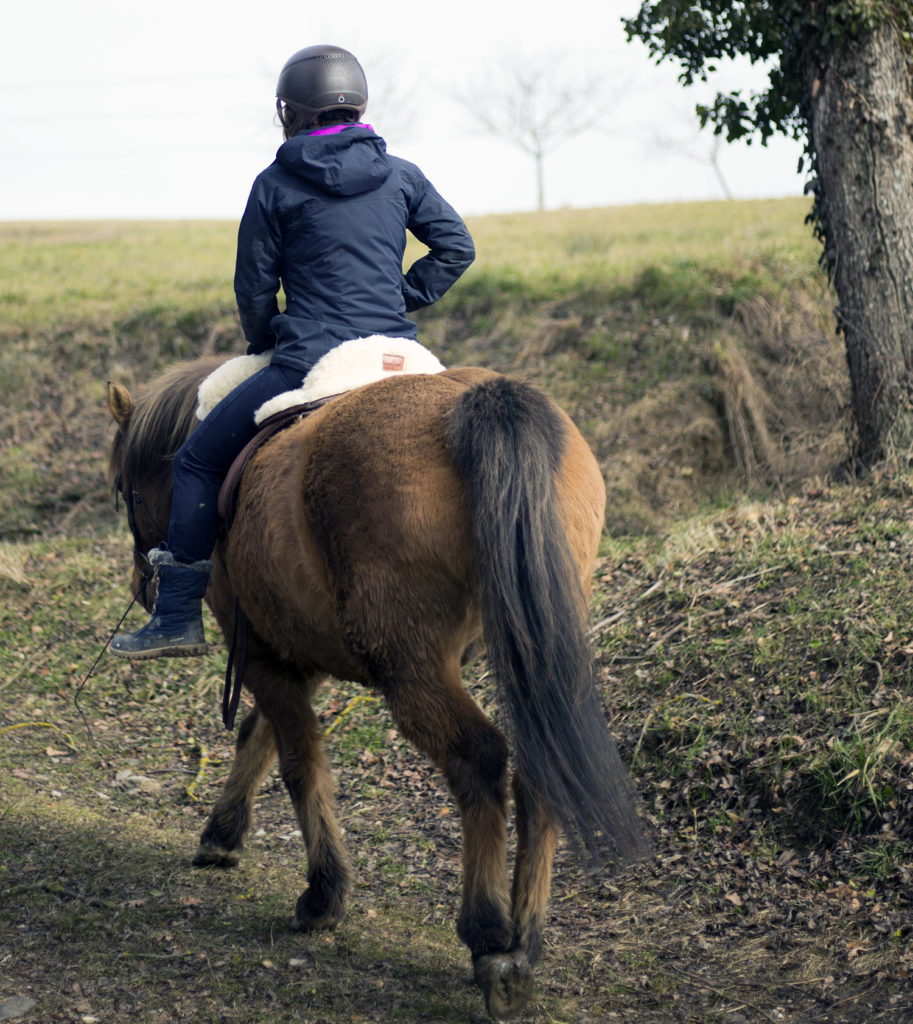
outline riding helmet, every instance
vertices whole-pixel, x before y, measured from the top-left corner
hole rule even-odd
[[[314,45],[297,51],[287,60],[280,73],[276,91],[277,99],[287,104],[302,116],[304,123],[315,121],[320,114],[327,111],[346,110],[353,111],[357,118],[361,117],[367,105],[368,93],[366,80],[362,67],[353,55],[341,47],[329,45]]]

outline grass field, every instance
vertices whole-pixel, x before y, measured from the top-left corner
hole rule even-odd
[[[795,286],[816,290],[808,278],[817,258],[816,245],[804,221],[809,202],[793,200],[642,206],[480,218],[470,224],[479,256],[460,287],[478,296],[490,289],[492,298],[503,298],[501,291],[515,286],[530,300],[553,299],[587,288],[625,290],[648,271],[678,278],[676,286],[681,294],[701,280],[704,291],[694,296],[695,304],[716,283],[724,300],[736,297],[740,282],[776,291]],[[91,324],[115,326],[141,314],[151,317],[168,309],[175,318],[221,315],[233,309],[232,281],[236,225],[226,222],[109,222],[0,223],[0,284],[4,307],[3,328],[48,330]],[[446,300],[448,306],[467,301],[456,292]],[[422,248],[414,241],[406,257],[410,262]]]
[[[447,364],[475,363],[528,376],[554,394],[578,422],[603,466],[610,503],[592,603],[593,643],[607,711],[634,781],[657,856],[652,863],[594,875],[563,849],[530,1024],[708,1024],[897,1022],[913,1018],[911,935],[913,896],[913,477],[903,465],[878,466],[865,480],[836,475],[849,446],[846,367],[802,200],[647,207],[486,218],[471,224],[480,257],[463,282],[419,321],[425,339]],[[23,1022],[460,1022],[486,1019],[453,925],[460,887],[459,825],[443,785],[396,733],[384,707],[341,680],[323,691],[318,709],[339,786],[340,811],[358,874],[349,917],[332,936],[292,935],[287,925],[305,873],[300,840],[278,776],[268,777],[243,863],[232,873],[189,869],[205,816],[229,768],[233,739],[218,722],[225,651],[201,661],[126,663],[105,658],[85,677],[126,607],[130,539],[104,473],[110,429],[103,405],[104,380],[115,377],[135,390],[170,362],[206,351],[241,351],[231,292],[234,225],[220,223],[0,224],[0,637],[0,1001],[18,998]],[[483,660],[467,668],[466,683],[486,710],[494,703]]]

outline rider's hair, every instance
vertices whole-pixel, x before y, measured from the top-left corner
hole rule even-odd
[[[316,124],[321,127],[342,124],[350,124],[358,122],[358,114],[354,111],[346,109],[341,109],[337,110],[329,110],[321,112],[317,117]]]

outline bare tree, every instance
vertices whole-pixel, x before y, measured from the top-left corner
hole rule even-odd
[[[679,132],[663,127],[652,132],[648,144],[651,151],[667,152],[710,167],[725,199],[732,199],[732,193],[720,165],[720,152],[724,145],[724,141],[720,135],[709,133],[697,126],[691,112],[677,112]]]
[[[367,48],[361,61],[368,79],[369,97],[367,120],[376,125],[379,133],[388,141],[398,144],[409,138],[416,126],[416,113],[413,98],[417,91],[416,78],[388,51],[375,52]]]
[[[551,56],[529,57],[511,55],[491,62],[477,78],[477,84],[457,94],[456,99],[485,130],[511,143],[533,158],[535,164],[537,209],[545,209],[544,164],[546,158],[569,139],[596,127],[610,91],[603,76],[578,71],[568,72],[564,58]]]

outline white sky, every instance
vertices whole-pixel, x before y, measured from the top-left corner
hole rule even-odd
[[[546,159],[545,202],[548,209],[714,198],[724,195],[709,158],[712,137],[699,135],[691,110],[720,86],[762,84],[760,69],[731,70],[698,92],[678,85],[675,65],[654,66],[641,43],[627,43],[619,19],[637,12],[638,0],[561,0],[535,12],[529,0],[459,0],[455,4],[412,0],[347,0],[339,5],[262,0],[160,0],[142,5],[118,0],[5,0],[0,32],[0,220],[63,218],[239,218],[254,176],[271,161],[282,137],[273,121],[274,87],[282,63],[296,49],[316,43],[335,43],[354,51],[365,68],[371,97],[366,118],[387,140],[389,150],[415,162],[463,216],[531,210],[537,205],[533,161],[514,146],[481,130],[452,95],[485,80],[505,53],[531,60],[556,57],[565,81],[578,73],[601,76],[613,101],[598,112],[601,127],[573,136]],[[722,146],[717,162],[732,196],[743,198],[801,195],[804,178],[796,171],[801,147],[784,139],[768,146]],[[571,116],[588,118],[583,107]]]

